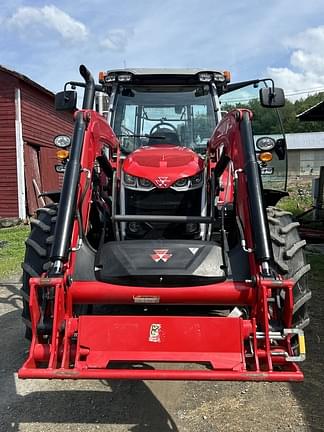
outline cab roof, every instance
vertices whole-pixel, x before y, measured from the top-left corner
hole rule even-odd
[[[106,86],[111,86],[113,81],[116,79],[124,84],[139,85],[188,85],[207,84],[199,77],[204,73],[212,76],[213,77],[217,75],[221,78],[218,83],[215,81],[216,85],[224,84],[225,78],[222,72],[205,69],[191,68],[126,68],[122,69],[118,69],[108,70],[105,74],[105,78],[102,79]],[[127,75],[131,75],[131,79],[117,79],[117,77],[125,76]]]
[[[195,76],[200,73],[206,72],[213,73],[222,73],[215,70],[206,69],[192,68],[126,68],[124,69],[115,69],[106,71],[108,74],[113,73],[131,73],[134,75],[142,76],[145,75],[170,75],[177,76],[182,75],[191,76]]]

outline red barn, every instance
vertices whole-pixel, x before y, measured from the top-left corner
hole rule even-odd
[[[57,190],[59,186],[59,175],[55,171],[54,166],[57,162],[53,138],[59,134],[71,134],[73,128],[72,115],[67,113],[57,113],[54,108],[54,94],[27,77],[16,72],[0,66],[0,213],[0,217],[18,217],[25,219],[27,215],[32,215],[42,203],[38,197],[39,191]]]

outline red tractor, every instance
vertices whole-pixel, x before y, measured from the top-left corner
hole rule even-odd
[[[26,325],[26,337],[31,340],[29,355],[19,372],[19,378],[173,379],[214,380],[300,381],[304,377],[297,364],[305,358],[304,328],[309,322],[307,303],[311,296],[306,277],[309,267],[304,260],[302,242],[289,213],[274,207],[285,192],[272,189],[273,182],[263,184],[262,179],[274,174],[273,161],[286,159],[285,140],[260,137],[255,144],[252,132],[252,111],[237,108],[224,115],[218,98],[237,89],[264,84],[259,96],[262,107],[275,108],[284,105],[284,93],[269,79],[230,83],[229,73],[194,70],[116,70],[100,74],[100,84],[95,84],[89,71],[82,65],[79,70],[85,82],[69,82],[56,97],[56,109],[74,110],[74,137],[58,136],[55,140],[62,163],[55,170],[65,173],[61,192],[46,193],[53,202],[39,209],[26,245],[23,280],[23,319]],[[77,111],[75,86],[84,87],[83,107]]]

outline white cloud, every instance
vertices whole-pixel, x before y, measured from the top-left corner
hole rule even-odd
[[[310,48],[315,52],[323,52],[324,36],[324,26],[320,26],[316,27],[310,28],[298,34],[292,38],[287,39],[287,46],[294,46],[304,50],[309,50]]]
[[[286,91],[286,93],[308,91],[311,93],[316,89],[324,89],[324,25],[318,27],[310,28],[286,40],[286,47],[292,49],[289,67],[273,68],[268,68],[268,72],[275,81],[278,86],[282,86]]]
[[[277,67],[272,75],[281,78],[282,85],[291,91],[322,85],[320,76],[323,41],[323,28],[315,29],[324,13],[324,0],[308,0],[297,5],[295,0],[273,0],[269,2],[249,0],[249,8],[240,0],[233,0],[227,3],[205,0],[204,9],[208,14],[201,14],[201,3],[194,0],[139,0],[125,0],[122,5],[112,2],[100,0],[69,2],[62,0],[11,0],[2,2],[0,12],[0,47],[2,62],[56,91],[64,81],[72,79],[78,80],[78,64],[84,63],[96,74],[98,70],[122,67],[125,62],[128,67],[189,67],[230,69],[234,80],[245,80],[264,76],[267,66]],[[291,36],[307,28],[306,41],[304,32],[291,39]],[[311,60],[313,73],[308,65]]]
[[[134,33],[130,30],[124,29],[119,28],[117,29],[113,29],[109,31],[106,37],[102,40],[100,44],[102,48],[118,51],[122,51],[125,50],[129,37]]]
[[[24,33],[28,32],[29,33],[33,30],[42,26],[55,31],[61,35],[66,40],[74,42],[83,40],[88,36],[88,30],[84,24],[76,20],[60,9],[53,5],[49,5],[40,8],[36,7],[21,7],[7,20],[7,24],[11,27],[20,30]]]

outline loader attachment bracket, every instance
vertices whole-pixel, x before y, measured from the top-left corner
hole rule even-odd
[[[257,331],[256,319],[245,319],[241,316],[186,316],[164,315],[83,315],[76,317],[73,313],[73,302],[79,304],[84,291],[93,292],[88,282],[73,282],[68,288],[63,278],[31,278],[30,304],[33,333],[33,338],[28,358],[19,372],[20,378],[121,379],[223,380],[286,381],[301,381],[304,376],[294,361],[301,361],[304,353],[302,332],[290,329],[279,335],[275,334],[266,326],[264,332]],[[54,292],[53,325],[51,338],[45,338],[35,331],[41,316],[39,300],[39,291],[50,289]],[[263,293],[265,307],[263,321],[267,319],[267,301],[269,288],[286,289],[288,300],[292,287],[291,283],[264,281],[258,287]],[[300,337],[301,354],[294,358],[289,344],[290,336],[296,334]],[[212,285],[215,299],[219,296],[220,286],[228,287],[228,294],[237,290],[236,284],[225,283]],[[163,299],[165,288],[145,288],[148,294],[154,292]],[[182,291],[182,302],[193,287],[180,288],[173,287],[168,290]],[[113,285],[103,284],[111,302],[116,302],[112,297]],[[257,288],[247,283],[244,289],[251,292]],[[79,291],[73,289],[73,285],[80,286]],[[137,292],[138,287],[132,287],[133,294]]]

